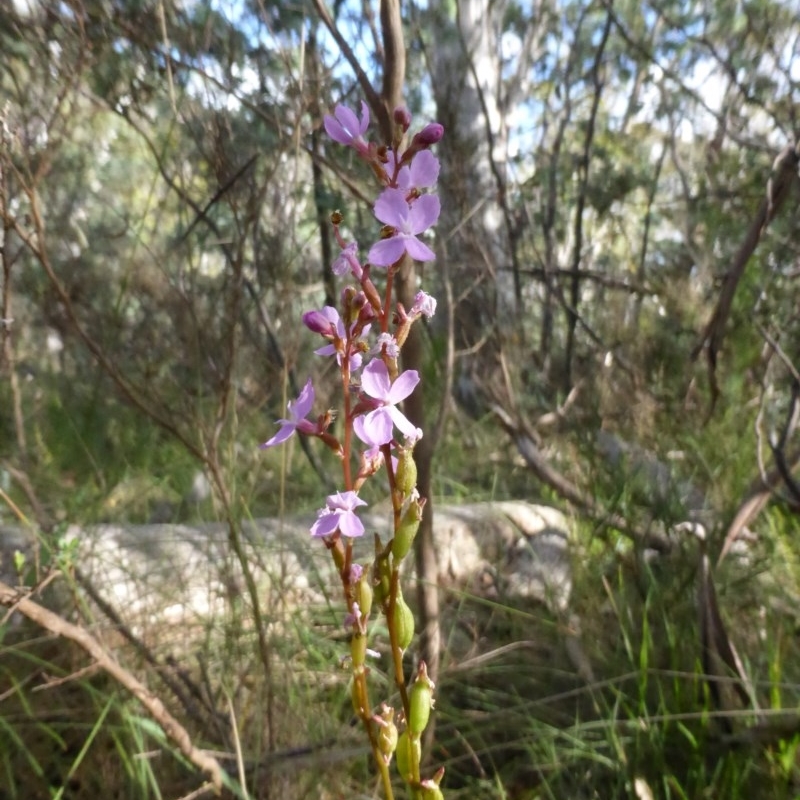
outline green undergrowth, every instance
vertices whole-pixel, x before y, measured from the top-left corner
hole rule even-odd
[[[796,757],[800,728],[791,730],[791,715],[800,703],[796,607],[788,604],[798,580],[794,520],[773,510],[765,517],[764,536],[747,557],[731,559],[714,573],[720,611],[756,694],[761,717],[732,691],[733,673],[711,679],[703,674],[696,597],[700,553],[694,540],[672,555],[648,561],[632,548],[621,548],[586,525],[577,532],[572,616],[555,616],[538,603],[518,604],[452,591],[444,595],[445,652],[437,696],[435,764],[446,766],[447,797],[528,800],[536,798],[794,798],[798,792]],[[250,797],[315,798],[361,797],[372,782],[359,731],[352,723],[347,671],[336,667],[347,646],[339,621],[342,611],[333,596],[330,602],[292,614],[267,605],[272,661],[268,679],[260,665],[246,601],[236,604],[172,671],[182,672],[217,715],[190,716],[150,668],[107,626],[95,629],[127,665],[159,690],[201,745],[233,755],[238,737]],[[0,658],[0,798],[179,798],[198,786],[198,778],[137,704],[99,673],[83,673],[87,659],[61,641],[38,636],[27,626],[5,627]],[[389,697],[394,687],[377,663],[373,669],[374,682]],[[386,648],[385,633],[375,627],[375,647]],[[227,761],[233,782],[238,776],[235,762]],[[229,709],[235,709],[235,737]]]
[[[671,555],[652,558],[602,521],[579,523],[575,532],[573,596],[569,613],[555,615],[539,604],[511,603],[502,597],[443,590],[443,666],[437,691],[434,766],[444,765],[449,800],[613,799],[792,798],[800,796],[797,756],[800,726],[792,716],[800,704],[800,602],[800,549],[797,518],[776,505],[753,524],[754,541],[713,570],[720,613],[755,691],[759,714],[732,691],[733,673],[704,676],[697,598],[700,544],[688,535]],[[375,785],[360,730],[353,725],[348,672],[338,665],[347,648],[335,586],[316,606],[293,610],[280,592],[261,597],[270,658],[268,673],[261,660],[247,593],[237,586],[225,608],[186,652],[171,642],[172,631],[157,632],[151,644],[160,664],[157,670],[97,610],[85,622],[134,674],[140,675],[186,725],[197,744],[218,752],[234,784],[242,767],[250,798],[372,798]],[[45,638],[15,617],[0,630],[0,800],[188,797],[203,782],[137,703],[98,672],[85,672],[87,658],[60,640]],[[157,502],[173,507],[168,520],[214,519],[218,510],[210,499],[188,506],[186,499],[197,465],[145,432],[140,443],[116,427],[104,445],[89,425],[69,424],[65,442],[51,449],[54,497],[73,495],[64,507],[71,516],[82,503],[83,520],[149,520]],[[465,424],[437,450],[433,490],[438,504],[522,498],[556,502],[485,421]],[[223,454],[241,505],[252,517],[314,509],[321,504],[320,482],[298,446],[260,456]],[[745,472],[739,463],[726,474],[710,466],[713,437],[705,433],[684,439],[686,457],[677,473],[680,479],[705,478],[722,499],[742,493]],[[595,482],[596,502],[627,519],[641,520],[643,486],[610,473]],[[382,659],[371,668],[377,697],[394,695],[392,679],[381,670]],[[186,707],[159,676],[162,670],[183,681],[194,704]],[[667,494],[659,510],[666,523],[684,519],[678,497]],[[74,463],[77,490],[62,478],[69,449],[85,453]],[[106,471],[101,455],[121,447],[128,450],[115,471]],[[725,531],[710,529],[708,553],[718,554]],[[237,439],[258,443],[265,431],[241,429]],[[386,650],[386,632],[375,626],[375,647]],[[53,423],[67,423],[67,409],[55,409]],[[375,487],[369,504],[380,503],[381,487]]]

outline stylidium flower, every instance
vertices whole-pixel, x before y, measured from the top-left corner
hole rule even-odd
[[[308,435],[314,435],[319,433],[317,424],[305,419],[312,408],[315,398],[315,394],[311,379],[309,379],[297,399],[289,402],[287,406],[290,418],[277,421],[281,426],[280,430],[271,438],[260,446],[261,449],[271,447],[283,443],[297,430]]]
[[[408,316],[414,318],[421,316],[428,318],[432,317],[436,312],[437,302],[435,298],[423,291],[419,291],[415,297],[414,303],[408,313]]]
[[[385,332],[379,335],[375,345],[369,352],[374,355],[380,355],[385,348],[385,354],[390,358],[397,359],[400,354],[400,348],[396,339],[392,334]]]
[[[326,508],[319,510],[317,519],[310,529],[311,535],[315,537],[323,537],[330,536],[338,532],[347,537],[359,537],[363,535],[365,530],[363,524],[356,514],[355,509],[360,506],[367,506],[366,502],[360,499],[354,491],[346,491],[329,495],[326,500]]]
[[[364,368],[361,379],[361,385],[363,393],[379,404],[377,408],[355,419],[352,428],[363,442],[373,447],[388,444],[393,439],[393,425],[397,427],[407,437],[417,437],[418,430],[395,405],[410,395],[420,380],[418,373],[414,370],[408,370],[398,376],[394,383],[391,382],[387,367],[381,359],[376,358]]]
[[[347,354],[347,332],[338,310],[330,305],[318,311],[306,312],[303,316],[303,321],[310,330],[322,334],[332,342],[314,351],[317,355],[327,356],[336,355],[337,363],[341,366],[343,357],[348,354],[350,370],[355,372],[360,368],[362,361],[362,354],[353,346],[354,342],[350,342],[350,350]],[[363,327],[362,336],[366,336],[370,328],[370,324]]]
[[[439,160],[429,151],[423,151],[417,154],[410,165],[401,166],[396,176],[396,186],[407,193],[415,189],[430,188],[437,182],[440,170]],[[395,173],[397,157],[391,149],[387,154],[388,159],[385,169],[390,178]]]
[[[410,204],[406,201],[406,195],[403,190],[395,188],[386,188],[375,203],[374,212],[378,220],[394,228],[396,232],[388,238],[380,240],[371,247],[368,257],[369,262],[377,266],[390,266],[398,261],[406,251],[411,258],[420,261],[428,261],[436,259],[434,252],[416,237],[437,222],[440,212],[440,201],[436,195],[423,195]]]
[[[334,116],[324,115],[324,127],[329,136],[335,141],[346,146],[350,146],[362,153],[367,153],[369,148],[363,136],[367,129],[370,121],[369,110],[366,102],[361,101],[361,117],[360,121],[352,110],[340,104],[335,107]]]
[[[339,277],[351,272],[356,279],[360,281],[363,273],[362,267],[358,260],[357,255],[358,248],[356,242],[352,242],[342,249],[339,255],[334,261],[331,268],[333,273]]]

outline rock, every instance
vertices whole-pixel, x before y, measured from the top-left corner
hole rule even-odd
[[[104,524],[86,527],[70,526],[64,539],[77,549],[76,566],[100,598],[138,635],[147,642],[164,641],[166,627],[172,647],[176,639],[195,640],[224,617],[232,601],[246,594],[242,573],[229,542],[227,529],[221,524],[186,525],[166,524],[142,525]],[[437,507],[434,512],[434,529],[441,585],[509,601],[534,599],[546,603],[555,614],[567,610],[571,588],[568,519],[558,510],[523,502],[499,502]],[[263,519],[242,524],[242,545],[262,599],[276,625],[299,611],[340,605],[338,579],[324,544],[308,536],[313,516],[299,516],[281,520]],[[8,583],[9,564],[13,571],[13,550],[23,548],[26,538],[16,529],[0,530],[0,561]],[[388,536],[389,516],[374,513],[361,515],[367,529]],[[355,543],[356,561],[369,562],[372,549],[371,536]]]

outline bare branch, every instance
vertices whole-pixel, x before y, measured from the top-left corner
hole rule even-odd
[[[18,590],[0,581],[0,604],[18,611],[33,622],[56,636],[61,636],[75,643],[95,660],[99,666],[138,700],[189,761],[209,776],[212,784],[218,794],[222,790],[224,778],[223,769],[215,757],[194,745],[188,732],[168,711],[161,700],[128,671],[118,663],[88,631],[71,623],[35,602]]]

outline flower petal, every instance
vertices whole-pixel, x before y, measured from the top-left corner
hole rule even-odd
[[[361,381],[362,388],[367,395],[377,400],[386,401],[390,397],[391,385],[388,370],[385,364],[379,357],[371,361],[363,370]]]
[[[393,421],[385,406],[370,412],[354,420],[354,430],[359,438],[366,444],[372,446],[379,446],[390,443],[392,439]]]
[[[411,205],[408,217],[408,228],[407,232],[417,235],[423,232],[435,224],[440,216],[441,206],[438,195],[426,194],[421,196]]]
[[[387,406],[383,408],[391,418],[392,421],[403,434],[407,437],[417,437],[417,433],[418,429],[406,418],[401,411],[394,406]]]
[[[313,537],[321,537],[333,535],[339,527],[339,516],[331,512],[321,514],[312,526],[310,532]]]
[[[368,261],[375,266],[382,267],[387,267],[391,266],[401,259],[406,251],[406,244],[404,239],[398,236],[394,236],[390,238],[381,240],[372,245],[368,255]],[[431,259],[422,259],[425,260],[433,260]]]
[[[417,261],[434,261],[436,257],[434,252],[420,240],[414,237],[403,237],[405,248],[411,258]]]
[[[312,380],[309,378],[303,389],[297,399],[288,403],[288,409],[290,413],[290,417],[296,421],[306,417],[314,404],[315,396]]]
[[[426,150],[419,153],[415,156],[409,169],[411,185],[417,188],[427,188],[433,186],[436,182],[439,176],[440,166],[439,160],[430,151]]]
[[[341,513],[339,520],[339,529],[342,535],[353,538],[362,536],[365,530],[364,525],[354,512]]]
[[[281,420],[282,426],[276,434],[264,443],[260,445],[260,449],[264,449],[281,444],[289,438],[295,431],[295,425],[292,421]]]
[[[420,381],[419,373],[415,370],[407,370],[400,374],[392,385],[387,398],[390,403],[394,405],[409,396]]]
[[[409,207],[405,197],[405,193],[401,189],[389,187],[385,189],[380,195],[374,205],[374,213],[377,219],[385,224],[391,225],[395,227],[403,227],[409,215]]]

